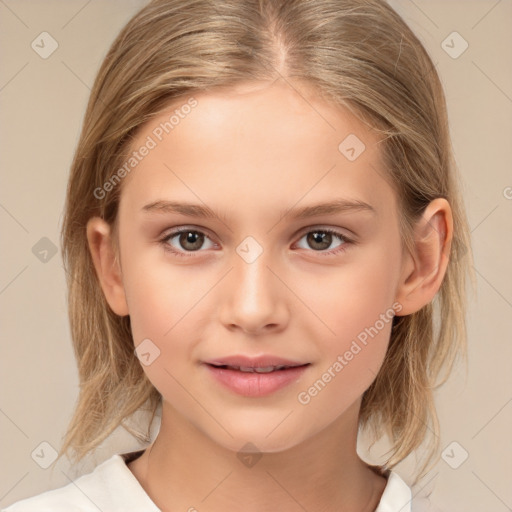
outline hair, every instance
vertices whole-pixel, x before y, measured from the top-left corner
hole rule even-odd
[[[294,78],[311,85],[330,104],[344,106],[384,137],[380,143],[386,175],[398,198],[402,244],[413,252],[413,227],[433,198],[444,197],[452,208],[454,235],[449,246],[449,262],[440,288],[433,301],[411,315],[394,317],[388,349],[380,371],[362,398],[358,427],[370,430],[375,441],[387,434],[392,446],[383,467],[390,469],[422,445],[430,429],[434,441],[422,470],[438,451],[439,425],[434,403],[434,389],[446,381],[459,354],[466,362],[466,287],[468,274],[474,283],[469,229],[461,193],[461,184],[451,145],[445,96],[437,71],[425,48],[404,21],[384,0],[189,0],[154,0],[142,8],[124,27],[111,46],[99,70],[92,89],[70,173],[61,236],[62,253],[68,289],[68,312],[80,383],[79,397],[58,457],[72,450],[76,461],[97,448],[119,425],[143,442],[150,441],[149,430],[162,397],[147,378],[135,353],[129,316],[120,317],[111,310],[102,291],[87,242],[86,225],[91,216],[102,217],[117,232],[117,215],[122,182],[99,200],[92,192],[103,185],[126,160],[132,141],[139,128],[181,98],[244,82]],[[127,422],[137,410],[148,412],[148,432],[130,427]]]

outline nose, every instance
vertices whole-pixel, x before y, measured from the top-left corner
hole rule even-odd
[[[280,272],[271,267],[277,266],[269,260],[269,258],[265,251],[250,263],[237,255],[233,259],[235,265],[219,289],[220,311],[220,320],[228,330],[240,330],[248,334],[257,335],[281,330],[285,328],[289,317],[289,311],[285,296],[290,293],[283,282],[283,277],[278,276]]]

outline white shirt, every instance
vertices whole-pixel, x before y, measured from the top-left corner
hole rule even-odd
[[[0,512],[155,512],[161,512],[159,508],[154,504],[127,465],[127,461],[135,459],[143,451],[120,454],[116,454],[96,467],[93,471],[78,478],[72,482],[62,487],[44,492],[35,496],[21,500],[7,507]],[[441,512],[430,505],[428,498],[412,499],[412,492],[409,486],[393,471],[389,470],[383,474],[387,477],[387,483],[378,506],[375,512]]]

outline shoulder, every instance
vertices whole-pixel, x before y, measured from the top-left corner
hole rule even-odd
[[[111,473],[115,473],[118,462],[119,455],[115,455],[95,468],[92,472],[81,476],[68,484],[62,487],[44,492],[40,494],[19,501],[2,510],[2,512],[30,512],[34,511],[43,512],[62,512],[66,511],[73,512],[81,511],[86,512],[93,511],[97,512],[101,504],[96,505],[95,502],[104,492],[105,477],[108,480]]]
[[[412,490],[398,474],[389,470],[384,473],[387,478],[387,483],[376,511],[377,512],[444,512],[435,506],[428,497],[422,496],[413,496]]]
[[[156,512],[159,510],[149,498],[127,466],[122,455],[116,454],[96,467],[92,472],[81,476],[63,487],[47,491],[32,497],[24,499],[5,508],[0,512],[98,512],[98,510],[119,511],[151,510]]]
[[[429,498],[423,497],[421,498],[417,498],[412,500],[412,512],[445,512],[432,503]]]

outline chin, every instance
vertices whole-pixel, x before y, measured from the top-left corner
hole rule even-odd
[[[232,423],[226,427],[229,432],[233,437],[231,437],[223,430],[207,433],[212,441],[224,448],[238,453],[241,451],[251,453],[279,453],[293,448],[303,442],[314,433],[307,433],[304,429],[304,425],[300,426],[294,422],[290,422],[285,425],[290,419],[282,420],[286,415],[281,414],[278,419],[271,422],[264,421],[260,418],[254,418],[254,421],[248,422],[246,417],[240,425]]]
[[[233,438],[219,440],[214,439],[212,440],[226,449],[237,453],[241,452],[246,453],[279,453],[291,449],[300,444],[300,441],[292,439],[288,436],[286,438],[278,438],[270,440],[262,434],[253,434],[248,432],[246,436],[236,436]]]

